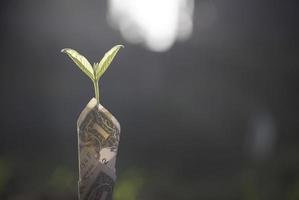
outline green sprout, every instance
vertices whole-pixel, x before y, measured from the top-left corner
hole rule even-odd
[[[93,68],[87,59],[82,55],[76,51],[72,49],[68,48],[62,49],[61,52],[66,53],[82,71],[92,80],[94,86],[95,96],[97,100],[98,103],[100,103],[100,99],[99,84],[98,85],[99,80],[107,69],[116,55],[119,50],[125,46],[122,45],[117,45],[112,48],[112,49],[105,53],[104,57],[103,57],[99,63],[94,63]]]

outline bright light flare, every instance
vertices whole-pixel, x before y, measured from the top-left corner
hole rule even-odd
[[[173,45],[176,40],[188,39],[192,33],[193,23],[192,19],[194,6],[194,0],[125,0],[127,1],[119,0],[109,0],[109,9],[108,18],[111,25],[120,31],[123,37],[128,41],[132,43],[139,43],[143,44],[150,49],[154,51],[166,51]]]

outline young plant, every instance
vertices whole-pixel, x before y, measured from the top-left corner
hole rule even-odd
[[[95,96],[97,100],[98,103],[100,103],[100,99],[99,84],[98,85],[99,80],[107,69],[116,55],[119,50],[125,46],[121,45],[116,45],[110,50],[106,53],[99,63],[94,63],[92,67],[88,60],[82,55],[76,51],[72,49],[68,48],[62,49],[61,52],[66,53],[82,71],[92,80],[94,86]]]

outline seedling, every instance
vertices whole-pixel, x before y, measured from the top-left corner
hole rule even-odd
[[[109,66],[119,50],[125,46],[121,45],[117,45],[112,48],[112,49],[105,53],[104,57],[103,57],[99,63],[95,63],[94,62],[93,67],[86,58],[75,50],[68,48],[62,49],[61,52],[66,53],[82,71],[92,80],[94,86],[95,96],[97,100],[98,103],[100,103],[99,81],[102,76]]]

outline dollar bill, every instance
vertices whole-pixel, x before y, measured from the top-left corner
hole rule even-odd
[[[120,127],[119,123],[113,115],[101,105],[97,103],[96,99],[92,98],[80,115],[77,123],[79,155],[79,181],[78,185],[79,191],[78,190],[80,200],[112,200],[113,187],[116,179],[116,174],[115,165],[120,135]]]

